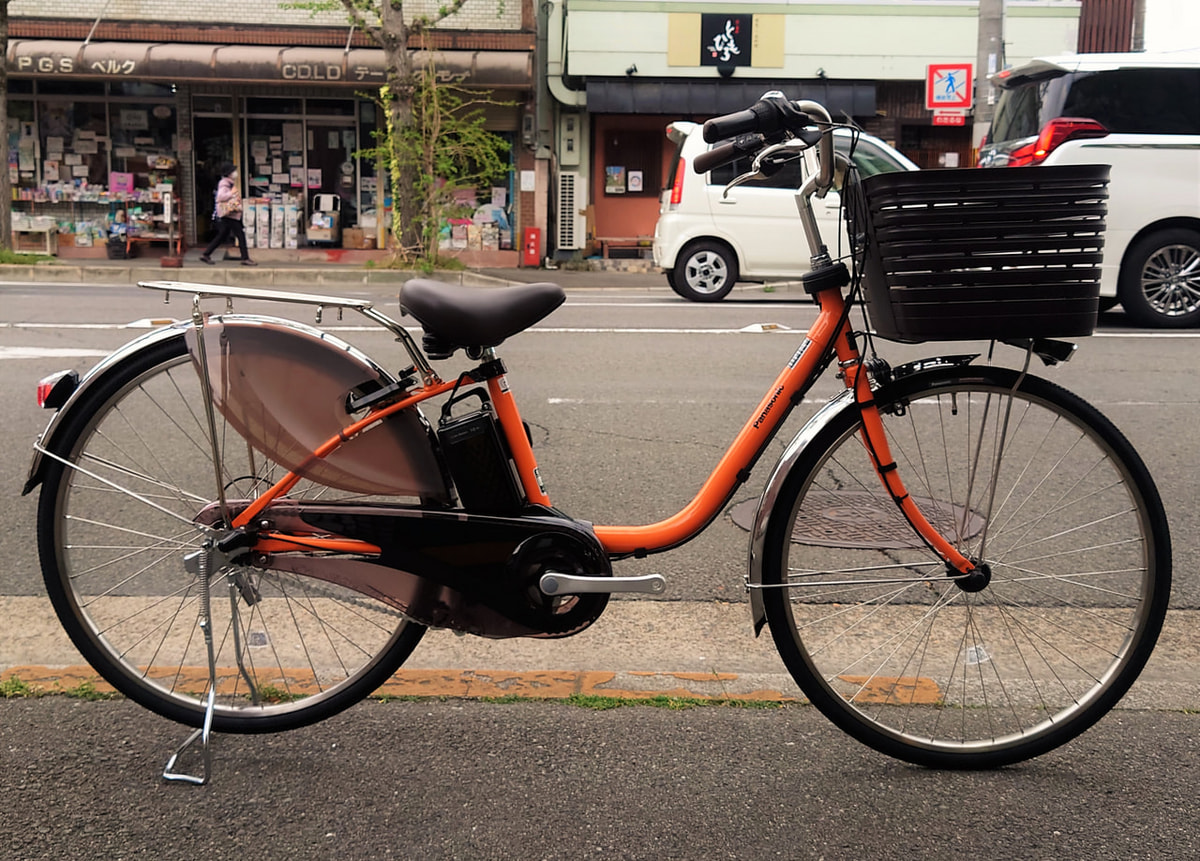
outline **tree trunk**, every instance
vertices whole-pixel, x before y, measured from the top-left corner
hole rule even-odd
[[[412,56],[408,49],[408,27],[404,20],[402,4],[385,1],[380,4],[381,12],[382,33],[377,36],[385,55],[386,84],[392,97],[387,101],[389,138],[392,149],[392,169],[391,173],[393,204],[392,233],[399,255],[405,258],[420,254],[419,208],[415,193],[418,177],[411,159],[398,157],[397,144],[400,134],[411,126],[413,121],[412,101],[414,89],[414,73]]]
[[[7,162],[9,142],[7,97],[8,75],[7,63],[3,59],[7,57],[8,37],[8,0],[0,0],[0,117],[3,121],[3,151],[6,157],[4,165],[0,165],[0,250],[12,250],[12,186],[10,173]]]

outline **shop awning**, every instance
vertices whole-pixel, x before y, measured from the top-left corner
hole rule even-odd
[[[384,56],[382,50],[355,48],[346,51],[337,48],[199,44],[187,43],[84,42],[67,40],[18,39],[8,41],[8,74],[58,79],[149,80],[171,82],[263,83],[374,86],[384,83]],[[532,87],[533,81],[533,56],[529,51],[477,51],[447,50],[435,54],[438,77],[450,82],[496,89]],[[423,63],[426,54],[418,51],[416,59]]]
[[[721,79],[708,80],[678,79],[641,80],[634,78],[588,80],[586,86],[588,111],[595,113],[625,113],[710,116],[744,109],[770,90],[781,90],[789,99],[810,99],[825,105],[835,118],[844,113],[854,116],[873,116],[876,109],[876,91],[874,83],[815,80],[809,81],[759,79],[755,80]]]

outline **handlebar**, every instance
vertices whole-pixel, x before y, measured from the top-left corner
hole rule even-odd
[[[814,187],[821,198],[833,184],[835,167],[832,140],[832,122],[828,112],[821,104],[806,100],[790,101],[777,91],[765,95],[748,109],[710,119],[703,125],[703,139],[711,144],[734,136],[733,140],[698,156],[693,165],[696,172],[705,173],[716,167],[790,137],[798,137],[811,144],[811,134],[814,129],[820,132],[818,147],[820,170]]]

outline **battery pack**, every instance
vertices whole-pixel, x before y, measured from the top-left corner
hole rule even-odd
[[[484,409],[457,418],[445,420],[439,424],[438,435],[444,458],[462,505],[468,511],[490,514],[514,514],[522,508],[524,499],[513,474],[508,455],[491,411]]]

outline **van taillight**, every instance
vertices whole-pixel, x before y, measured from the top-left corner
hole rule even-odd
[[[680,204],[682,199],[683,186],[686,173],[686,159],[680,158],[676,166],[674,180],[672,185],[671,194],[669,202],[671,206],[676,206]]]
[[[1060,117],[1050,121],[1043,127],[1036,140],[1032,143],[1014,150],[1009,154],[1007,166],[1021,166],[1041,164],[1060,144],[1072,139],[1095,138],[1105,137],[1110,133],[1103,125],[1093,119]]]

